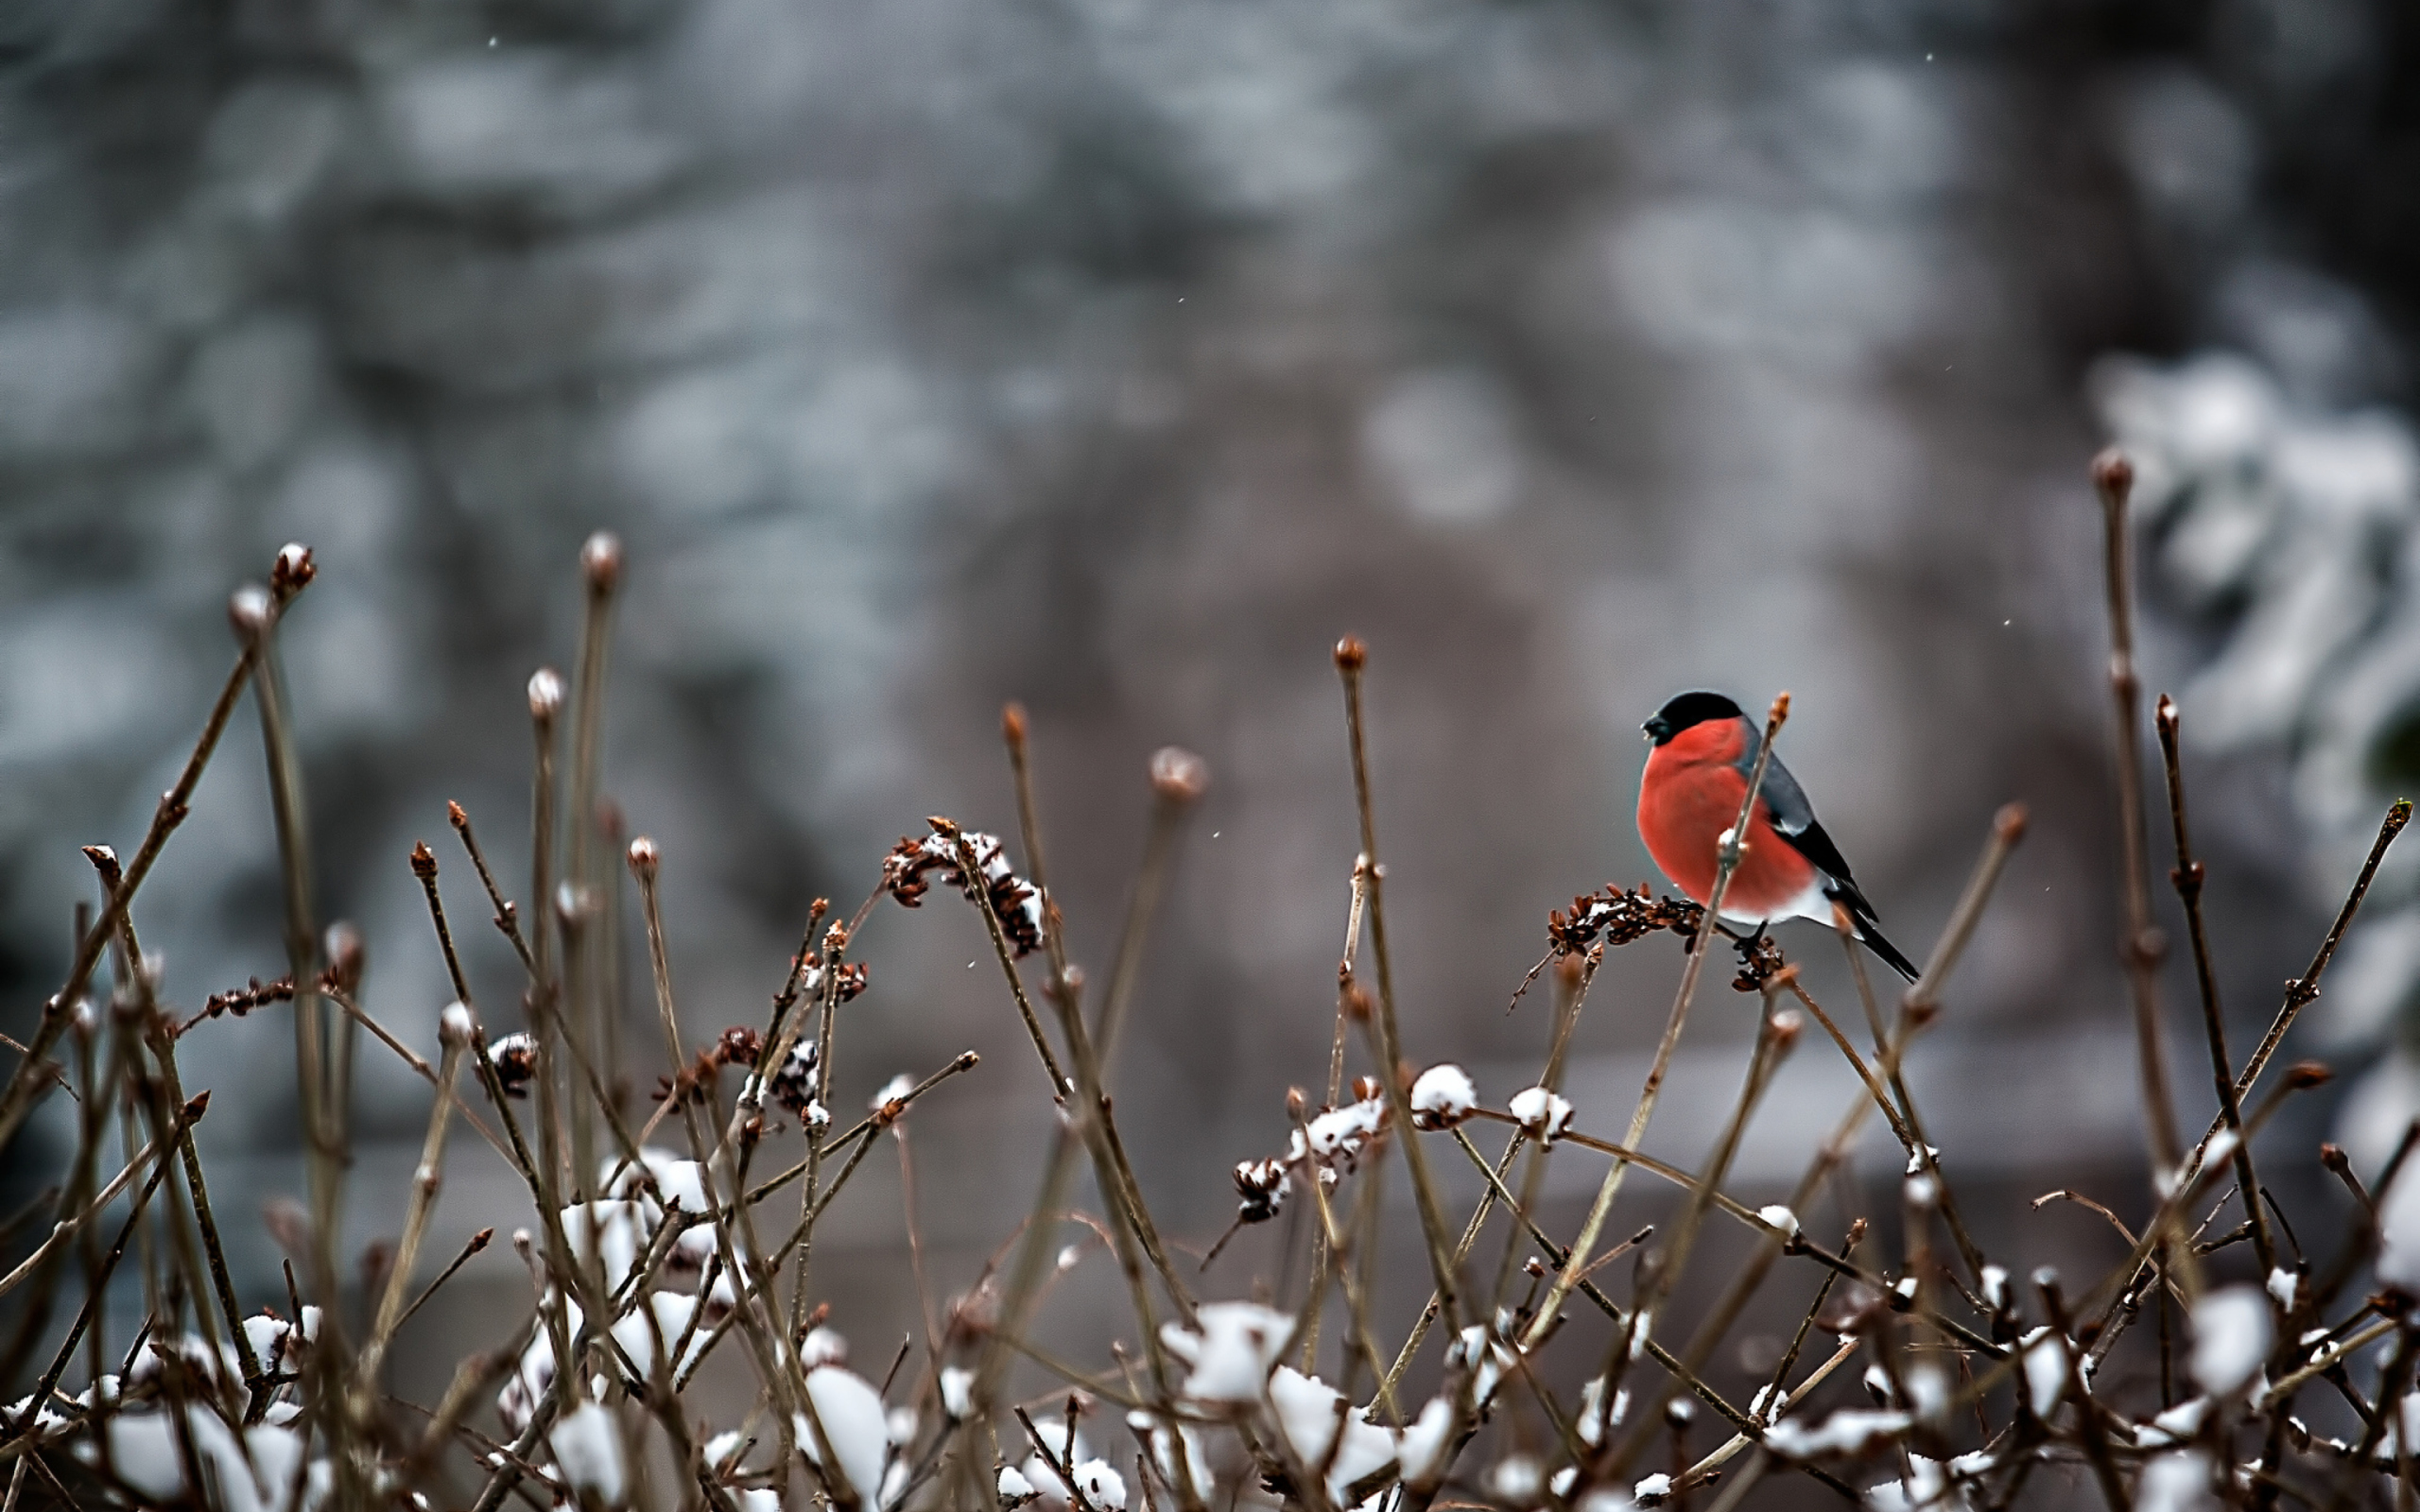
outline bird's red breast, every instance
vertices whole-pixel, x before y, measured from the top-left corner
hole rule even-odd
[[[1691,899],[1703,905],[1714,888],[1720,835],[1737,821],[1747,778],[1738,764],[1747,741],[1747,725],[1737,718],[1709,720],[1687,728],[1651,750],[1642,781],[1637,819],[1640,834],[1659,868]],[[1744,851],[1724,898],[1723,914],[1750,920],[1783,917],[1817,880],[1814,865],[1772,828],[1771,811],[1760,796],[1751,816]]]

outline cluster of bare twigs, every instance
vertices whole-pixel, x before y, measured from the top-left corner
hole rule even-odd
[[[510,900],[458,804],[448,820],[525,977],[515,1031],[492,1036],[462,968],[427,845],[410,856],[453,990],[431,1062],[358,1002],[359,939],[314,919],[300,773],[277,662],[279,622],[313,576],[307,550],[281,552],[269,586],[234,595],[238,655],[192,753],[129,866],[95,848],[101,899],[0,1098],[0,1141],[55,1087],[72,1093],[76,1145],[51,1189],[5,1230],[17,1257],[0,1282],[17,1309],[4,1367],[26,1387],[0,1420],[7,1512],[43,1501],[266,1509],[403,1505],[903,1509],[1298,1506],[1315,1512],[1737,1505],[1794,1484],[1876,1508],[1971,1508],[2093,1497],[2115,1508],[2372,1504],[2385,1486],[2412,1497],[2420,1411],[2420,1223],[2398,1231],[2394,1163],[2367,1187],[2331,1146],[2321,1161],[2359,1199],[2356,1228],[2324,1268],[2274,1234],[2253,1150],[2263,1124],[2321,1068],[2266,1074],[2411,809],[2396,804],[2326,938],[2247,1061],[2227,1049],[2187,818],[2173,704],[2158,704],[2176,867],[2221,1116],[2186,1146],[2167,1094],[2126,576],[2125,465],[2107,457],[2095,470],[2106,509],[2133,1009],[2140,1024],[2152,1189],[2136,1197],[2122,1263],[2079,1289],[2045,1270],[2021,1286],[1978,1245],[1905,1072],[2026,822],[2004,809],[1920,977],[1895,1005],[1876,999],[1842,919],[1865,1034],[1845,1031],[1766,937],[1732,942],[1760,1017],[1720,1138],[1694,1170],[1641,1150],[1696,996],[1748,815],[1727,833],[1709,906],[1607,886],[1548,918],[1552,1040],[1535,1084],[1492,1108],[1457,1065],[1418,1067],[1401,1035],[1362,717],[1364,646],[1337,646],[1359,827],[1324,1096],[1289,1098],[1282,1152],[1236,1167],[1236,1230],[1288,1216],[1301,1268],[1281,1291],[1219,1300],[1144,1202],[1103,1071],[1133,1005],[1143,946],[1204,767],[1174,748],[1152,760],[1153,823],[1116,954],[1098,990],[1071,959],[1046,876],[1023,713],[1004,720],[1026,872],[1000,839],[938,817],[882,859],[863,906],[843,921],[820,901],[763,1018],[694,1041],[666,963],[654,842],[620,843],[599,788],[599,730],[619,546],[600,536],[582,554],[589,610],[574,681],[542,670],[527,687],[535,747],[528,892]],[[937,877],[976,912],[1059,1109],[1031,1211],[909,1368],[858,1374],[816,1292],[817,1223],[885,1132],[975,1056],[892,1083],[846,1128],[831,1113],[835,1041],[869,977],[852,952],[883,895],[913,909]],[[132,903],[248,687],[261,717],[286,885],[287,975],[219,995],[180,1020],[138,938]],[[291,1003],[311,1203],[269,1214],[288,1260],[281,1294],[249,1313],[229,1267],[193,1130],[210,1102],[180,1078],[180,1039],[219,1019]],[[458,1118],[519,1175],[536,1221],[510,1236],[534,1290],[503,1347],[464,1359],[441,1401],[412,1406],[387,1393],[395,1336],[493,1231],[425,1274],[424,1248]],[[1609,951],[1666,930],[1688,952],[1651,1069],[1618,1142],[1591,1135],[1563,1088],[1570,1043]],[[365,1030],[435,1093],[399,1236],[349,1276],[334,1224],[349,1175],[348,1088]],[[1859,1084],[1786,1201],[1752,1208],[1726,1191],[1744,1133],[1811,1018]],[[1131,1326],[1089,1361],[1056,1357],[1033,1334],[1070,1222],[1105,1243],[1131,1305]],[[637,1055],[611,1008],[623,870],[634,885],[666,1074],[644,1110],[621,1092]],[[1805,1224],[1876,1114],[1907,1155],[1896,1212],[1843,1212],[1829,1246]],[[1720,1390],[1709,1366],[1753,1303],[1778,1293],[1805,1299],[1795,1335],[1751,1395]],[[1708,1224],[1737,1226],[1750,1247],[1693,1318],[1670,1307]],[[1582,1227],[1559,1239],[1539,1219],[1549,1158],[1603,1164]],[[1416,1244],[1430,1295],[1409,1319],[1391,1319],[1374,1293],[1376,1257]],[[1608,1244],[1634,1168],[1678,1192],[1677,1215]],[[2103,1366],[2146,1315],[2157,1320],[2158,1397],[2135,1395]],[[736,1418],[707,1420],[689,1388],[715,1361],[753,1384]],[[131,1252],[143,1273],[144,1315],[112,1324],[112,1280]],[[1395,1163],[1410,1188],[1416,1238],[1388,1238],[1383,1188]],[[1456,1212],[1436,1161],[1468,1164],[1480,1195]],[[781,1113],[795,1121],[804,1154],[772,1160]],[[1786,694],[1769,711],[1759,768],[1789,714]],[[2345,1434],[2311,1426],[2322,1387]],[[2248,1253],[2252,1285],[2216,1279]],[[1685,1449],[1702,1414],[1719,1441]]]

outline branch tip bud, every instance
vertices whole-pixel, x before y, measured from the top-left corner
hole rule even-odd
[[[623,562],[623,548],[618,537],[609,531],[597,531],[587,538],[581,549],[579,558],[583,575],[592,592],[600,595],[612,593],[617,584]]]
[[[549,724],[560,712],[564,696],[564,687],[561,676],[551,667],[542,667],[532,674],[527,687],[528,705],[533,719]]]
[[[2092,480],[2105,506],[2113,510],[2125,507],[2135,480],[2134,465],[2122,450],[2114,446],[2104,450],[2094,458],[2090,468]]]
[[[275,608],[268,591],[256,584],[246,584],[235,590],[230,597],[228,610],[230,621],[238,636],[249,642],[261,638],[274,622]]]
[[[1357,673],[1366,664],[1367,645],[1359,637],[1348,634],[1340,640],[1334,648],[1333,659],[1340,671],[1349,674]]]
[[[1155,793],[1170,801],[1189,803],[1199,799],[1206,790],[1209,775],[1206,764],[1201,757],[1179,747],[1167,746],[1153,753],[1149,765],[1150,781]]]

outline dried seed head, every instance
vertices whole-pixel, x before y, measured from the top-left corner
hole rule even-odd
[[[1996,814],[1994,823],[1995,835],[2004,844],[2014,844],[2023,837],[2029,822],[2029,809],[2022,802],[2011,802],[2002,806]]]
[[[2285,1082],[2290,1089],[2297,1091],[2313,1089],[2325,1085],[2333,1078],[2333,1070],[2324,1063],[2305,1060],[2297,1062],[2289,1067],[2285,1074]]]
[[[1346,673],[1358,673],[1366,663],[1367,650],[1365,643],[1357,636],[1348,634],[1337,643],[1333,654],[1335,663],[1340,670]]]
[[[1299,1121],[1307,1108],[1307,1096],[1301,1087],[1289,1087],[1287,1094],[1286,1105],[1290,1120]]]
[[[2091,463],[2091,477],[2105,505],[2111,507],[2123,507],[2135,479],[2133,463],[2120,449],[2113,446],[2100,453]]]
[[[2332,1143],[2324,1143],[2320,1148],[2319,1155],[2324,1167],[2340,1175],[2349,1169],[2349,1158],[2342,1146]]]
[[[1786,690],[1776,695],[1769,710],[1769,727],[1777,729],[1786,722],[1789,714],[1791,704],[1791,695]]]
[[[757,1065],[763,1050],[761,1035],[752,1027],[742,1025],[727,1028],[717,1039],[715,1053],[724,1063],[752,1068]]]
[[[628,861],[632,872],[644,882],[651,882],[656,876],[660,861],[660,853],[657,843],[648,836],[642,835],[632,839],[628,848]]]
[[[528,704],[532,717],[541,722],[551,722],[560,712],[564,696],[564,687],[561,676],[551,668],[542,667],[530,677],[527,688]]]
[[[1206,763],[1198,755],[1174,746],[1161,747],[1151,756],[1149,767],[1150,784],[1158,796],[1170,801],[1187,803],[1198,800],[1206,790],[1209,776]]]
[[[1344,994],[1344,1006],[1349,1016],[1357,1022],[1368,1022],[1374,1010],[1374,1003],[1371,996],[1357,982],[1347,984]]]
[[[410,866],[415,876],[424,880],[436,878],[439,868],[436,857],[425,842],[417,842],[410,855]]]
[[[1028,721],[1027,712],[1021,703],[1012,700],[1004,705],[1002,714],[1002,731],[1004,740],[1011,748],[1022,749],[1027,740]]]
[[[228,610],[231,623],[238,636],[248,642],[264,634],[274,621],[275,611],[273,601],[266,589],[254,584],[247,584],[234,591],[230,598]]]
[[[327,977],[331,985],[349,995],[357,988],[366,965],[366,943],[360,931],[351,921],[337,920],[329,926],[323,936],[323,948],[328,963]]]
[[[591,535],[582,546],[579,558],[583,574],[592,592],[599,594],[610,593],[616,586],[623,563],[623,548],[617,537],[611,532],[599,531]]]

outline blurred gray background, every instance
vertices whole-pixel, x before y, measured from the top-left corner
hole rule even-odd
[[[1029,707],[1051,868],[1078,956],[1103,978],[1148,814],[1147,754],[1178,742],[1211,766],[1115,1078],[1150,1194],[1189,1246],[1224,1226],[1229,1165],[1283,1144],[1285,1088],[1322,1082],[1355,837],[1333,641],[1366,636],[1375,784],[1409,1053],[1467,1062],[1495,1101],[1534,1078],[1548,1016],[1501,1006],[1573,893],[1654,875],[1632,831],[1641,718],[1684,685],[1797,698],[1784,749],[1902,945],[1922,956],[2001,800],[2024,799],[2037,822],[1914,1079],[1951,1169],[2011,1197],[2069,1181],[2140,1204],[2133,1054],[2114,957],[2116,850],[2091,452],[2115,434],[2143,461],[2149,682],[2182,693],[2238,1054],[2308,954],[2394,784],[2420,775],[2420,550],[2408,404],[2420,250],[2420,23],[2390,0],[2105,4],[1250,0],[565,0],[406,6],[363,0],[57,1],[0,15],[0,1017],[21,1029],[62,972],[85,841],[134,845],[233,653],[224,597],[300,538],[322,570],[285,629],[325,914],[367,932],[371,1008],[424,1047],[447,991],[406,853],[430,839],[494,1027],[518,991],[442,817],[461,799],[509,878],[526,878],[528,672],[576,656],[579,542],[602,526],[627,542],[605,779],[632,829],[662,842],[674,968],[695,1035],[761,1018],[812,898],[861,899],[889,843],[936,812],[1013,834],[999,705]],[[942,899],[875,915],[838,1057],[842,1107],[971,1045],[986,1061],[908,1120],[936,1292],[962,1286],[1031,1200],[1044,1091],[972,919]],[[283,969],[273,833],[248,707],[137,910],[180,1004]],[[2309,1143],[2343,1124],[2375,1160],[2420,1100],[2395,1042],[2420,961],[2420,870],[2397,866],[2298,1052],[2377,1068],[2280,1121],[2281,1197],[2326,1221]],[[272,1010],[188,1040],[187,1081],[228,1089],[203,1137],[235,1212],[298,1185],[285,1016]],[[1617,1130],[1680,964],[1665,936],[1616,956],[1592,998],[1573,1074],[1584,1128]],[[874,1161],[821,1270],[844,1331],[904,1328],[896,1162]],[[426,1106],[417,1083],[371,1045],[360,1065],[356,1239],[389,1231]],[[1735,1084],[1749,1000],[1715,992],[1650,1143],[1695,1161]],[[1742,1157],[1745,1182],[1784,1185],[1853,1088],[1809,1045]],[[462,1141],[430,1253],[525,1212],[508,1170]],[[2115,1261],[2105,1229],[2062,1208],[1988,1226],[2011,1260]],[[2208,1075],[2181,969],[2167,984],[2180,1106],[2202,1117]],[[1232,1296],[1275,1271],[1275,1225],[1204,1283]],[[1785,933],[1827,1003],[1852,1004],[1829,939]],[[38,1185],[59,1147],[40,1123],[9,1157],[19,1187]],[[268,1242],[239,1222],[250,1287],[272,1294]],[[1556,1188],[1576,1210],[1597,1169],[1566,1157]],[[513,1300],[503,1246],[475,1272]]]

